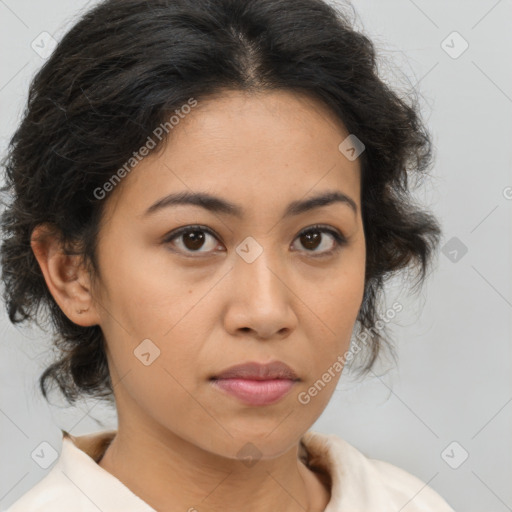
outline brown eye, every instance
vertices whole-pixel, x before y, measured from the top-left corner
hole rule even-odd
[[[195,251],[201,248],[204,243],[205,237],[203,232],[199,231],[190,231],[183,235],[182,234],[183,245],[188,249]]]
[[[203,254],[211,252],[218,246],[217,238],[212,231],[207,228],[199,226],[188,226],[174,231],[169,234],[164,241],[164,243],[174,246],[178,252],[187,253],[194,253]]]
[[[321,226],[313,226],[302,231],[297,237],[303,247],[315,257],[329,256],[330,255],[338,250],[347,243],[346,238],[339,232],[333,229]],[[329,243],[329,238],[324,236],[326,234],[330,236],[331,241]],[[324,246],[324,250],[317,250],[318,248]]]
[[[306,249],[312,250],[316,248],[320,244],[322,237],[319,231],[310,231],[300,236],[301,242]]]

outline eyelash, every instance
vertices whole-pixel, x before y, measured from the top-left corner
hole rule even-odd
[[[304,229],[297,235],[296,239],[310,232],[318,231],[322,233],[327,233],[331,235],[335,241],[335,245],[332,249],[317,254],[313,251],[304,251],[311,254],[315,258],[319,258],[328,257],[338,251],[347,244],[347,239],[339,232],[329,227],[317,224]],[[163,243],[169,243],[183,235],[190,232],[205,232],[209,234],[213,237],[218,240],[217,236],[209,227],[198,225],[190,225],[174,230],[167,235],[163,241]],[[201,251],[192,251],[188,250],[188,254],[199,253]]]

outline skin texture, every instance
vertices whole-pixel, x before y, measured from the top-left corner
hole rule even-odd
[[[340,377],[340,371],[306,406],[296,396],[313,385],[347,348],[364,293],[365,243],[361,213],[359,160],[350,161],[337,148],[349,133],[324,105],[312,98],[284,91],[250,94],[237,91],[227,91],[202,102],[175,127],[162,151],[145,157],[110,195],[100,231],[99,252],[100,279],[93,282],[76,256],[64,256],[53,238],[31,243],[52,295],[67,316],[80,326],[99,324],[107,340],[107,352],[119,418],[118,433],[99,464],[157,510],[246,511],[323,511],[331,496],[319,477],[298,459],[298,441],[325,409]],[[293,368],[300,379],[288,395],[270,406],[250,406],[214,388],[208,379],[229,366],[250,361],[267,362],[280,359]],[[207,192],[237,204],[246,211],[242,219],[190,205],[167,207],[145,217],[144,210],[167,194],[182,191]],[[340,201],[282,220],[287,204],[326,191],[339,191],[351,197],[357,206],[357,213]],[[310,244],[299,232],[317,223],[341,232],[348,242],[328,257],[314,257],[336,246],[333,236],[321,231],[321,240]],[[185,235],[166,242],[164,237],[179,227],[200,225],[210,228],[216,237],[206,233],[202,247]],[[161,353],[151,364],[145,365],[133,354],[143,339],[150,339]],[[235,250],[250,235],[264,250],[252,263],[247,263]],[[250,441],[262,454],[257,463],[248,468],[236,454]]]

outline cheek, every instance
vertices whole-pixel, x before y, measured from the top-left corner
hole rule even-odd
[[[365,267],[365,258],[364,251],[358,246],[342,254],[339,264],[331,270],[329,270],[329,275],[325,277],[323,286],[318,288],[319,291],[317,299],[319,311],[329,318],[333,325],[343,326],[345,324],[354,322],[362,302],[364,291]]]
[[[167,389],[176,387],[173,375],[188,389],[194,385],[192,366],[196,360],[201,347],[193,340],[201,340],[201,330],[204,326],[200,314],[209,302],[200,300],[205,293],[202,288],[195,286],[186,281],[183,272],[177,271],[170,273],[169,268],[162,264],[157,265],[141,256],[135,251],[119,259],[115,268],[109,275],[109,301],[106,305],[109,310],[105,319],[106,335],[120,377],[130,371],[131,379],[141,383],[142,387],[162,392],[162,385]],[[143,363],[152,361],[148,366]]]
[[[187,413],[186,408],[191,406],[191,396],[198,395],[197,362],[199,358],[200,347],[194,343],[194,335],[188,322],[184,320],[166,336],[146,335],[150,329],[143,327],[137,331],[133,330],[128,334],[122,329],[116,328],[116,332],[109,338],[109,363],[114,372],[114,383],[122,381],[118,389],[119,400],[135,403],[149,415],[159,418],[164,423],[169,420],[168,415],[172,409],[173,414],[180,412],[184,415],[192,414],[192,410]],[[164,327],[168,331],[170,326],[167,322]],[[206,419],[201,416],[201,422]]]
[[[346,356],[349,349],[354,327],[361,304],[364,288],[364,271],[341,272],[336,278],[330,281],[329,288],[319,295],[314,310],[319,312],[317,316],[311,316],[310,330],[308,338],[310,342],[308,349],[309,353],[307,360],[309,379],[303,383],[297,396],[298,403],[304,407],[304,413],[314,413],[315,419],[320,415],[327,405],[335,390],[344,368]]]
[[[135,338],[160,338],[174,326],[186,313],[189,287],[183,281],[183,277],[168,264],[163,261],[156,262],[151,259],[152,252],[157,253],[160,258],[160,251],[143,251],[134,244],[130,247],[124,246],[122,240],[117,241],[118,250],[114,253],[115,240],[105,252],[104,262],[105,286],[107,301],[104,305],[107,310],[106,324],[112,324],[113,318],[118,325],[113,325],[114,329],[124,328],[123,337],[128,332]]]
[[[339,269],[331,271],[328,279],[313,293],[310,286],[306,295],[308,299],[306,303],[314,314],[307,314],[311,320],[309,324],[309,339],[314,340],[314,347],[315,373],[322,372],[334,362],[339,355],[343,355],[349,346],[352,334],[362,302],[364,291],[365,265],[364,252],[359,247],[341,257]]]

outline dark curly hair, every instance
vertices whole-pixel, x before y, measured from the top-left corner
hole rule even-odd
[[[362,214],[367,252],[364,298],[357,319],[358,326],[371,334],[362,373],[370,371],[382,347],[393,345],[381,329],[374,329],[379,301],[387,278],[403,269],[417,269],[418,285],[424,281],[441,233],[437,220],[413,201],[409,178],[423,178],[433,161],[431,137],[420,118],[417,91],[402,97],[379,78],[375,47],[368,37],[355,30],[347,12],[319,0],[105,0],[83,15],[67,33],[33,79],[23,117],[10,142],[3,164],[6,180],[2,191],[8,192],[1,219],[4,237],[0,248],[4,298],[11,323],[33,320],[40,326],[38,310],[42,306],[53,327],[53,343],[60,356],[40,375],[39,386],[46,400],[48,384],[57,385],[70,405],[85,395],[114,402],[105,349],[105,341],[100,325],[81,327],[68,319],[52,297],[30,245],[33,228],[44,223],[54,228],[68,254],[81,254],[93,277],[99,275],[96,254],[99,225],[106,202],[93,193],[145,143],[150,133],[190,98],[205,99],[226,90],[262,91],[281,90],[306,94],[323,102],[364,145],[366,150],[359,156],[361,167]],[[161,149],[165,136],[153,151]]]

